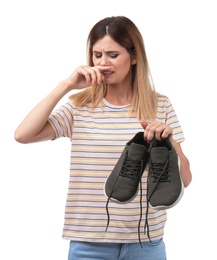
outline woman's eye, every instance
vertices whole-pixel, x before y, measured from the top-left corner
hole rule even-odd
[[[96,59],[97,58],[101,58],[103,56],[100,54],[95,54]]]
[[[110,56],[111,58],[115,58],[118,57],[118,54],[111,54]]]
[[[118,54],[117,53],[113,54],[111,54],[113,53],[109,54],[109,57],[113,59],[118,57]],[[94,55],[96,59],[98,59],[102,57],[102,54],[99,54],[95,53]]]

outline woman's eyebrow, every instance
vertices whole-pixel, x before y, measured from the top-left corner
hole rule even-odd
[[[117,51],[105,51],[105,53],[109,54],[114,53],[120,53]],[[100,51],[93,51],[93,53],[103,53]]]

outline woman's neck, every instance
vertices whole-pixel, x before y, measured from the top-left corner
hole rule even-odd
[[[107,85],[105,97],[104,98],[110,103],[114,105],[120,106],[127,105],[132,103],[133,94],[132,87],[125,87],[111,86],[112,85],[108,86]]]

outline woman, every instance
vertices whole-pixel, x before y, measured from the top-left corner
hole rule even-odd
[[[107,198],[104,193],[104,186],[107,178],[116,164],[126,144],[138,132],[144,131],[144,139],[149,144],[154,138],[159,141],[168,138],[173,145],[180,159],[180,174],[185,188],[191,183],[191,173],[188,160],[182,151],[180,143],[184,140],[183,133],[172,105],[168,98],[156,92],[152,84],[142,36],[133,22],[126,17],[118,16],[103,19],[94,25],[89,34],[87,41],[87,65],[80,66],[66,79],[60,82],[54,90],[49,94],[28,114],[15,131],[15,140],[21,143],[29,143],[56,139],[62,137],[68,137],[71,141],[71,153],[69,186],[65,212],[65,223],[63,231],[63,238],[70,240],[69,259],[110,259],[150,259],[159,260],[167,259],[163,239],[164,227],[166,220],[166,210],[149,209],[148,217],[144,213],[140,220],[140,194],[146,200],[148,166],[144,171],[142,178],[142,191],[130,203],[120,204],[110,201],[109,205],[110,223],[106,231],[107,216],[106,207]],[[140,244],[138,240],[138,221],[146,222],[146,218],[150,219],[149,234],[140,228]],[[70,96],[67,103],[62,105],[59,109],[53,111],[58,102],[72,90],[81,90]],[[144,202],[144,211],[146,207]]]

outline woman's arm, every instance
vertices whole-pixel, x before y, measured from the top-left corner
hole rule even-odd
[[[104,78],[103,74],[101,72],[109,68],[109,66],[97,66],[93,67],[87,66],[80,66],[65,80],[59,83],[57,87],[49,94],[28,114],[17,128],[15,132],[14,137],[16,141],[24,144],[29,143],[49,140],[55,137],[54,131],[48,121],[49,116],[54,108],[63,96],[70,91],[74,89],[82,89],[92,85],[93,86],[101,83]]]
[[[190,184],[192,180],[192,176],[190,168],[190,164],[188,159],[184,154],[181,147],[181,144],[176,142],[175,140],[172,140],[172,144],[176,151],[180,160],[180,173],[182,181],[183,181],[184,187],[186,187]]]
[[[54,138],[55,136],[54,130],[48,122],[49,116],[56,105],[63,96],[68,92],[68,87],[65,81],[59,83],[57,87],[40,102],[24,119],[21,123],[17,128],[15,132],[14,137],[16,141],[24,144],[29,143],[49,140]]]

